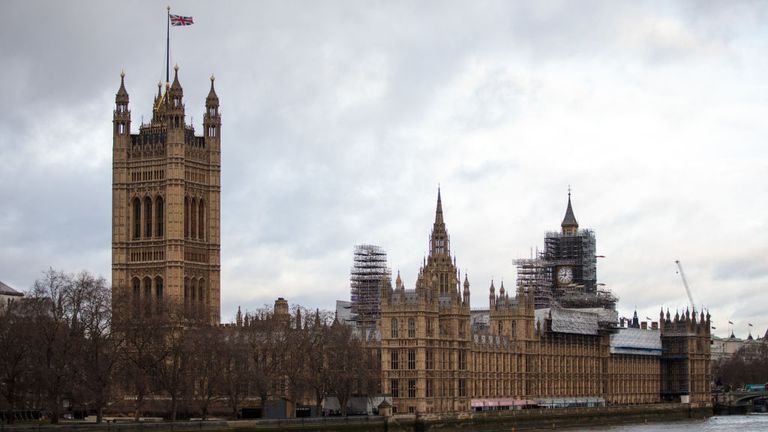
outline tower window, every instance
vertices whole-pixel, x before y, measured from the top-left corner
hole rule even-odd
[[[164,287],[162,277],[158,276],[155,279],[155,286],[156,304],[159,313],[162,309],[163,305]]]
[[[189,237],[189,198],[185,196],[184,205],[184,236],[185,238]]]
[[[134,278],[132,282],[133,288],[133,302],[138,303],[140,299],[140,281],[138,278]]]
[[[163,237],[164,233],[164,202],[162,197],[158,196],[156,199],[156,205],[155,203],[156,211],[156,235],[159,237]]]
[[[134,221],[133,238],[139,240],[141,232],[141,202],[139,198],[135,198],[133,202],[133,217]]]
[[[205,287],[205,280],[201,278],[198,282],[198,299],[201,304],[205,303],[206,298]]]
[[[415,321],[413,318],[409,318],[408,321],[408,338],[412,338],[416,337],[416,326]]]
[[[416,353],[415,349],[409,349],[408,352],[408,370],[412,370],[416,369]]]
[[[197,203],[195,199],[192,199],[190,206],[190,238],[197,238],[197,223],[196,225],[197,217]]]
[[[390,386],[391,388],[391,394],[393,398],[395,398],[399,397],[399,381],[397,380],[391,380]]]
[[[390,369],[395,370],[399,369],[399,352],[396,350],[392,350],[390,353]]]
[[[152,238],[152,202],[151,198],[147,197],[144,204],[145,206],[145,238]]]
[[[198,204],[198,239],[204,240],[205,231],[204,226],[205,215],[204,210],[205,208],[203,200],[200,200]]]
[[[152,295],[152,279],[148,277],[144,277],[144,300],[147,304],[151,303]]]
[[[393,318],[391,321],[391,337],[393,338],[397,338],[398,336],[398,327],[397,329],[398,324],[397,319]]]

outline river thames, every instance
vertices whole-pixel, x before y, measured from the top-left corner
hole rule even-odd
[[[754,414],[756,415],[743,415],[717,416],[702,420],[679,421],[655,423],[614,426],[598,426],[561,429],[571,431],[590,431],[613,432],[697,432],[717,431],[762,432],[768,431],[768,415]]]

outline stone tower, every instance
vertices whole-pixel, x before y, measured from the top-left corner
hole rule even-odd
[[[429,253],[418,273],[414,289],[406,289],[398,274],[395,291],[388,285],[389,280],[385,278],[382,290],[381,319],[381,361],[383,378],[382,387],[383,391],[392,395],[393,413],[428,413],[470,411],[470,351],[472,338],[470,326],[470,285],[465,273],[463,287],[455,259],[450,250],[450,241],[444,220],[440,191],[438,190],[436,212],[429,244]]]
[[[193,126],[186,123],[183,93],[176,65],[173,83],[159,84],[150,123],[140,125],[138,134],[131,133],[131,113],[128,108],[129,98],[122,73],[113,119],[112,277],[113,302],[133,305],[135,313],[153,314],[166,309],[186,318],[218,324],[220,317],[220,127],[219,101],[214,88],[214,77],[206,100],[202,136],[196,135]]]

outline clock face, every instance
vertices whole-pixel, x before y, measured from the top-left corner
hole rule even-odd
[[[557,282],[562,285],[571,283],[573,279],[573,273],[571,267],[559,267],[557,271]]]

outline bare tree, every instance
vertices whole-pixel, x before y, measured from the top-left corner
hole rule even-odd
[[[58,423],[64,398],[72,390],[73,374],[77,372],[74,367],[75,354],[83,331],[76,325],[69,325],[76,322],[79,311],[79,293],[74,285],[72,277],[50,268],[41,278],[37,280],[28,295],[31,307],[30,311],[33,325],[36,331],[32,334],[32,347],[37,388],[43,398],[52,423]]]
[[[0,312],[0,394],[4,400],[6,406],[0,405],[0,409],[14,410],[19,409],[24,401],[23,396],[31,390],[30,383],[32,378],[30,333],[33,329],[24,313],[22,302],[13,302],[7,306],[5,310]],[[14,419],[13,415],[8,417],[8,422],[12,423]]]

